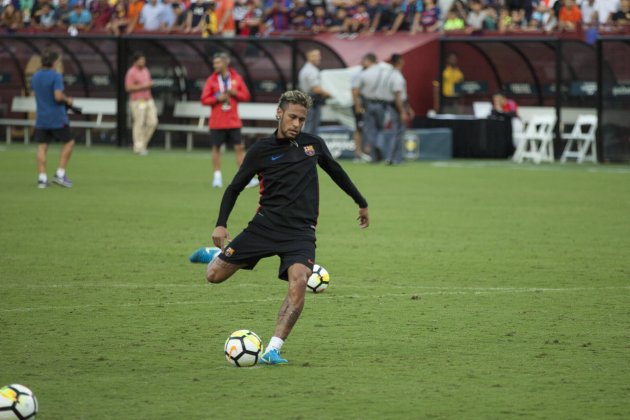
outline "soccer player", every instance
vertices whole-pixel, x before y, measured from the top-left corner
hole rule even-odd
[[[47,188],[49,184],[46,172],[46,159],[49,142],[60,141],[64,143],[61,151],[59,165],[53,178],[53,182],[63,187],[72,188],[72,182],[66,177],[66,167],[71,156],[75,142],[69,127],[69,121],[65,105],[72,105],[73,99],[64,94],[64,86],[62,76],[54,68],[60,57],[58,53],[53,51],[46,51],[41,55],[42,68],[33,75],[31,82],[36,101],[36,116],[34,140],[38,143],[37,153],[38,179],[37,188]]]
[[[278,278],[288,281],[288,293],[280,309],[274,334],[260,363],[265,364],[287,364],[280,354],[281,348],[302,312],[307,281],[312,272],[315,256],[315,229],[317,222],[319,199],[318,175],[316,165],[320,166],[344,192],[350,195],[359,207],[359,227],[366,228],[369,224],[368,207],[367,202],[338,163],[333,158],[322,138],[301,131],[313,100],[306,94],[297,90],[285,92],[280,98],[276,114],[278,129],[270,136],[255,143],[249,150],[239,170],[223,195],[216,227],[212,235],[213,243],[223,251],[208,264],[206,276],[209,283],[221,283],[240,269],[253,269],[260,259],[276,255],[281,258]],[[243,232],[231,241],[227,228],[227,221],[239,194],[255,174],[260,179],[260,202],[255,215]]]

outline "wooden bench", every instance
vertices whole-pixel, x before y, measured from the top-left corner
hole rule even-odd
[[[86,128],[86,146],[91,146],[92,142],[91,129],[113,129],[117,127],[115,121],[103,121],[103,117],[108,116],[115,116],[117,108],[116,103],[116,99],[90,98],[74,98],[74,105],[82,109],[83,115],[94,116],[96,117],[94,121],[82,121],[84,120],[71,121],[71,128]],[[36,113],[36,104],[35,97],[29,97],[14,97],[12,100],[11,111],[14,113]],[[33,119],[6,119],[0,119],[0,125],[6,126],[6,141],[9,145],[12,141],[12,137],[11,132],[13,127],[19,126],[27,128],[34,127],[35,123]],[[24,144],[30,143],[30,134],[28,129],[24,129]]]
[[[193,150],[193,134],[208,134],[209,130],[207,121],[211,112],[210,107],[202,105],[199,101],[182,101],[176,102],[173,113],[173,117],[180,119],[194,120],[194,122],[180,123],[159,123],[157,129],[165,132],[165,148],[170,149],[172,145],[172,132],[186,132],[186,150]],[[115,117],[117,113],[117,102],[115,98],[74,98],[74,104],[82,110],[83,114],[96,118],[92,121],[72,120],[70,124],[72,128],[86,128],[86,147],[92,146],[92,129],[116,129],[116,120],[103,121],[105,117]],[[277,103],[239,103],[239,113],[244,123],[242,133],[246,135],[268,135],[275,129]],[[12,100],[11,113],[36,113],[35,97],[14,97]],[[0,125],[6,126],[6,141],[9,145],[12,141],[11,131],[13,127],[34,127],[35,121],[31,119],[4,118],[0,120]],[[339,113],[328,106],[324,106],[322,114],[322,122],[345,122]],[[156,100],[156,106],[158,110],[158,116],[162,115],[164,105],[162,101]],[[29,129],[24,130],[24,143],[28,144],[30,140]],[[256,126],[257,122],[263,122],[264,126]]]
[[[171,134],[174,132],[186,132],[186,150],[193,150],[193,134],[208,134],[209,130],[207,121],[211,113],[211,108],[196,101],[182,101],[175,104],[173,116],[177,118],[185,118],[194,120],[194,123],[183,124],[158,124],[157,130],[165,131],[165,148],[170,150],[172,141]],[[268,135],[274,130],[276,118],[277,103],[257,103],[248,102],[244,103],[239,103],[238,108],[239,114],[243,123],[242,134],[247,135]],[[325,106],[322,113],[322,121],[331,122],[339,122],[335,112],[329,109]],[[261,126],[249,125],[256,122],[268,123],[273,122],[273,125]]]

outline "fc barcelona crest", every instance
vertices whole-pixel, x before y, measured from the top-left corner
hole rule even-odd
[[[315,150],[313,146],[311,145],[307,145],[309,146],[304,146],[304,151],[307,156],[314,156],[315,154]]]

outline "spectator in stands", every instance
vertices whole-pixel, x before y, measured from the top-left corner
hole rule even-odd
[[[49,30],[55,27],[57,23],[55,10],[49,2],[44,1],[38,9],[34,14],[35,28],[42,30]]]
[[[174,25],[177,18],[173,6],[175,0],[162,0],[163,21],[161,30],[162,29],[166,31],[171,31]]]
[[[470,32],[476,32],[484,30],[484,23],[487,17],[487,13],[482,7],[481,0],[471,0],[469,4],[470,10],[467,15],[466,22]]]
[[[177,31],[184,31],[186,27],[187,15],[184,4],[182,3],[174,3],[172,4],[175,20],[171,28],[172,30]]]
[[[244,18],[239,25],[240,34],[243,36],[256,36],[264,32],[263,12],[260,0],[248,0],[248,10]]]
[[[198,33],[201,32],[205,24],[204,20],[208,9],[216,7],[213,0],[203,0],[202,2],[194,0],[191,4],[190,8],[187,14],[187,22],[185,27],[185,31],[188,32]]]
[[[387,10],[389,15],[388,21],[391,22],[385,33],[388,35],[396,34],[399,30],[408,31],[414,18],[415,10],[413,7],[408,7],[410,1],[406,0],[391,0],[390,6]],[[415,5],[415,2],[411,3]]]
[[[216,188],[222,188],[221,157],[220,152],[222,144],[233,145],[238,167],[242,164],[244,156],[244,147],[241,135],[242,124],[238,111],[238,103],[250,101],[251,95],[242,78],[234,69],[229,66],[230,58],[226,53],[216,53],[213,58],[214,73],[206,80],[201,97],[201,102],[211,107],[211,112],[209,121],[210,135],[210,140],[212,147],[212,161],[214,174],[212,186]],[[258,185],[258,180],[252,179],[248,185],[249,188]]]
[[[509,31],[518,32],[523,30],[527,28],[527,22],[525,18],[525,9],[513,9],[509,11],[510,15],[509,24],[507,28]]]
[[[483,29],[490,31],[498,31],[498,19],[497,12],[495,8],[487,5],[484,9],[485,17],[483,24]]]
[[[316,34],[322,32],[330,31],[330,29],[333,25],[333,19],[327,14],[325,6],[315,6],[315,8],[313,11],[313,22],[311,26],[311,31]]]
[[[384,7],[380,0],[367,0],[366,10],[369,16],[370,22],[369,29],[366,35],[370,35],[378,31],[380,27],[381,22],[381,18]]]
[[[32,19],[33,9],[35,5],[35,0],[19,0],[19,9],[21,13],[22,19],[22,27],[30,27]],[[16,3],[13,5],[17,7]]]
[[[145,156],[148,154],[147,147],[157,126],[158,121],[157,116],[157,110],[152,96],[151,89],[153,85],[153,81],[150,73],[146,66],[146,59],[144,53],[140,52],[136,52],[133,56],[133,64],[126,73],[125,80],[125,87],[126,91],[129,95],[133,124],[132,134],[133,140],[133,152],[141,156]]]
[[[620,5],[618,10],[610,15],[610,22],[616,26],[620,27],[624,26],[628,26],[630,23],[630,0],[620,0]]]
[[[140,21],[146,31],[157,31],[164,28],[165,22],[164,10],[161,3],[160,5],[156,0],[150,0],[149,2],[144,4],[140,16]]]
[[[116,4],[114,8],[114,12],[112,13],[110,21],[106,27],[109,32],[115,35],[126,32],[127,26],[129,25],[130,21],[127,15],[127,9],[125,5],[124,1],[120,0]]]
[[[289,12],[291,5],[289,0],[272,0],[267,2],[270,6],[264,9],[265,13],[264,17],[269,31],[280,32],[288,30],[290,26],[290,19]]]
[[[331,32],[338,33],[338,38],[344,38],[348,37],[348,32],[349,20],[346,7],[338,7],[335,12],[333,17],[331,18],[323,7],[318,6],[315,11],[314,23],[313,23],[311,31],[314,33],[327,32]]]
[[[241,36],[240,24],[244,18],[248,11],[248,0],[236,0],[233,11],[233,17],[235,25],[236,34]]]
[[[311,8],[307,5],[306,0],[296,0],[295,5],[290,11],[290,15],[291,29],[298,32],[304,32],[308,31],[312,29],[313,21],[313,12]]]
[[[594,28],[599,26],[599,22],[598,11],[599,7],[598,4],[598,0],[585,0],[581,2],[582,23],[585,28]]]
[[[55,17],[58,27],[65,29],[67,29],[70,24],[70,14],[72,13],[72,9],[69,5],[68,0],[60,0],[57,8],[55,11],[56,16]]]
[[[564,6],[561,7],[559,16],[558,21],[558,29],[564,31],[575,31],[579,29],[582,21],[582,17],[580,9],[576,5],[574,0],[564,0]]]
[[[105,30],[111,19],[113,12],[113,8],[109,4],[108,0],[93,0],[90,5],[90,12],[92,16],[92,25],[93,29],[101,30]]]
[[[319,49],[312,49],[306,53],[306,57],[307,61],[301,69],[298,76],[298,84],[299,88],[302,92],[306,93],[311,97],[313,104],[308,113],[302,131],[310,134],[317,135],[319,130],[322,110],[326,100],[332,95],[322,87],[320,67],[321,63],[321,53]]]
[[[600,25],[611,25],[612,23],[611,15],[618,11],[620,2],[619,0],[598,0],[599,9],[598,14]]]
[[[386,157],[386,163],[390,165],[396,165],[402,163],[403,157],[403,149],[404,133],[406,128],[413,117],[414,113],[409,105],[407,91],[407,84],[402,72],[404,61],[403,57],[399,54],[392,54],[390,61],[393,67],[389,75],[388,82],[385,90],[386,94],[387,109],[391,121],[393,134]]]
[[[416,32],[437,32],[440,27],[440,16],[441,12],[439,7],[436,5],[435,0],[424,0],[424,9],[420,15],[418,22],[418,26],[415,26],[411,31],[412,34]]]
[[[232,37],[236,35],[235,24],[233,14],[234,4],[234,0],[219,0],[218,4],[216,8],[216,14],[218,23],[217,32],[219,34],[226,37]]]
[[[143,26],[140,20],[141,13],[144,6],[144,0],[129,0],[127,11],[127,16],[129,20],[129,24],[126,29],[126,33],[131,33],[135,31],[142,30]]]
[[[459,16],[457,8],[453,6],[449,10],[446,16],[446,18],[443,24],[443,30],[447,32],[452,31],[463,31],[465,28],[465,22],[463,18]]]
[[[557,20],[555,12],[555,5],[560,3],[555,0],[539,0],[539,2],[533,6],[534,8],[530,22],[530,24],[532,20],[536,22],[536,26],[542,30],[548,32],[555,30],[557,24]]]
[[[349,31],[353,34],[358,34],[367,32],[370,28],[370,14],[368,13],[367,6],[366,2],[363,1],[359,3],[358,2],[355,13],[349,17]]]
[[[352,88],[353,102],[355,110],[358,114],[363,114],[363,120],[362,137],[365,152],[372,155],[372,161],[375,162],[382,160],[382,153],[379,143],[384,125],[384,117],[386,109],[384,90],[381,83],[385,76],[386,69],[382,66],[377,64],[377,57],[372,53],[368,53],[363,58],[362,62],[365,67],[358,76],[352,82]]]
[[[71,27],[73,27],[77,30],[88,31],[91,29],[92,23],[92,17],[89,11],[84,8],[81,2],[74,3],[73,11],[70,13],[69,20]]]
[[[18,29],[22,27],[22,14],[12,3],[8,3],[4,8],[0,17],[0,31],[5,32],[13,32]]]
[[[205,38],[212,36],[218,35],[218,21],[216,13],[215,8],[216,3],[212,2],[213,3],[208,3],[208,7],[206,8],[206,12],[201,23],[201,27],[202,37]]]
[[[72,182],[66,177],[66,168],[73,151],[75,142],[69,126],[69,121],[65,105],[72,105],[73,99],[64,94],[64,87],[62,75],[53,69],[60,57],[58,53],[51,51],[46,51],[41,55],[42,68],[33,75],[31,82],[37,105],[34,140],[38,143],[37,154],[38,178],[37,188],[47,188],[49,184],[46,171],[46,159],[49,142],[59,141],[64,143],[60,154],[59,165],[53,178],[53,182],[63,187],[72,188]]]

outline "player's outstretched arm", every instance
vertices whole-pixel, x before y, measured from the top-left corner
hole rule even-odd
[[[229,243],[230,239],[230,235],[226,227],[222,226],[217,226],[214,230],[212,234],[212,238],[214,245],[222,250],[224,249],[225,241]]]
[[[369,217],[368,208],[360,208],[359,211],[359,216],[357,219],[359,222],[359,227],[363,229],[368,227],[369,225]]]

